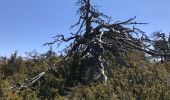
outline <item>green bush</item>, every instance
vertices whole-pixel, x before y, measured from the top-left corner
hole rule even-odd
[[[162,100],[166,100],[170,98],[170,90],[164,78],[163,74],[167,72],[166,67],[166,66],[161,64],[156,66],[154,65],[156,64],[151,64],[146,66],[146,69],[144,69],[138,66],[134,66],[133,68],[115,68],[114,71],[112,78],[106,83],[98,84],[94,84],[90,86],[82,86],[77,89],[72,97],[74,99],[81,99],[83,98],[89,100],[111,100],[116,99],[125,100],[131,100],[135,99],[142,100],[156,100],[160,99]]]
[[[113,67],[112,76],[111,74],[107,83],[103,83],[99,82],[88,85],[79,85],[72,87],[67,87],[68,81],[67,79],[69,75],[69,69],[70,65],[64,64],[67,66],[58,66],[61,65],[57,62],[61,61],[62,57],[52,57],[49,63],[49,59],[43,57],[36,60],[36,62],[32,60],[24,60],[20,57],[14,56],[16,57],[12,57],[1,62],[0,67],[0,99],[19,100],[35,100],[44,99],[65,100],[65,99],[78,100],[80,99],[87,100],[137,100],[135,99],[142,100],[166,100],[170,98],[170,67],[169,69],[170,63],[166,62],[163,64],[156,62],[152,63],[143,61],[137,62],[132,63],[131,67],[127,68],[122,66],[114,66],[114,62],[112,63]],[[8,88],[12,85],[17,82],[20,84],[24,83],[24,80],[29,77],[33,77],[43,71],[51,65],[57,69],[50,71],[38,81],[30,87],[26,89],[21,91],[17,90],[13,91]],[[75,88],[70,91],[66,95],[65,92],[68,92],[67,88]],[[12,72],[9,76],[7,70],[9,70]],[[9,66],[13,66],[12,69],[9,69]]]

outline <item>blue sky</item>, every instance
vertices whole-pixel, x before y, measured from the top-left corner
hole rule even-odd
[[[75,16],[77,7],[75,7],[75,2],[78,0],[0,0],[0,56],[9,55],[16,50],[17,50],[20,55],[24,55],[26,51],[27,52],[33,51],[34,49],[41,53],[47,51],[48,47],[44,47],[42,46],[45,42],[52,41],[52,37],[58,33],[63,34],[67,36],[72,31],[68,28],[77,21],[78,17],[79,16]],[[147,25],[137,26],[148,34],[148,35],[154,31],[161,30],[166,33],[170,32],[170,19],[169,21],[170,15],[170,0],[91,0],[96,5],[102,6],[99,9],[106,14],[113,17],[113,21],[122,20],[126,20],[132,17],[137,16],[137,22],[145,22],[150,23]],[[62,48],[57,49],[55,46],[53,49],[56,51]]]

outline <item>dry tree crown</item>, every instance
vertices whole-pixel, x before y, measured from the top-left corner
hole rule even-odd
[[[144,32],[139,29],[135,27],[135,25],[140,24],[148,24],[146,23],[139,23],[135,21],[136,17],[128,19],[129,20],[123,21],[119,21],[112,23],[111,21],[111,17],[108,16],[98,11],[96,7],[91,5],[90,0],[77,0],[79,1],[75,4],[79,7],[77,13],[79,16],[78,22],[75,24],[71,26],[71,28],[78,27],[77,31],[75,33],[71,33],[71,36],[67,38],[63,35],[59,34],[54,37],[54,41],[44,44],[45,45],[52,45],[56,43],[59,45],[64,42],[70,42],[70,44],[63,50],[65,53],[64,60],[61,62],[67,62],[67,60],[71,58],[71,62],[70,71],[68,77],[69,81],[77,81],[86,84],[93,82],[98,81],[106,82],[112,72],[113,67],[109,64],[110,60],[108,59],[108,55],[109,55],[113,56],[116,62],[117,63],[124,66],[129,66],[129,62],[128,64],[124,59],[124,55],[134,50],[138,50],[153,56],[170,56],[170,53],[159,52],[150,48],[151,43],[152,45],[152,40],[150,40],[148,36]]]
[[[144,32],[139,29],[135,27],[135,25],[140,24],[148,24],[146,23],[139,23],[135,21],[135,17],[122,22],[118,21],[113,23],[110,22],[111,18],[104,14],[100,12],[96,8],[96,7],[91,5],[90,0],[77,0],[79,1],[75,4],[80,7],[76,13],[80,15],[79,19],[77,23],[71,26],[72,29],[76,26],[78,26],[79,27],[76,33],[71,33],[71,37],[66,38],[62,35],[58,34],[55,38],[55,41],[54,41],[45,45],[51,44],[58,43],[58,45],[63,42],[74,41],[72,42],[71,42],[69,46],[65,48],[66,54],[65,58],[72,57],[73,57],[72,63],[75,65],[79,66],[77,69],[73,67],[74,71],[79,69],[78,73],[74,73],[74,74],[78,74],[79,78],[82,75],[81,79],[85,80],[89,82],[89,79],[93,80],[95,79],[99,79],[103,81],[107,81],[107,75],[104,73],[107,72],[107,73],[111,72],[111,66],[109,66],[109,62],[107,58],[107,52],[109,55],[113,55],[117,63],[122,64],[120,65],[128,66],[129,64],[125,62],[124,58],[123,60],[123,55],[125,55],[129,52],[134,50],[138,50],[154,56],[169,56],[170,54],[170,53],[157,52],[157,51],[150,48],[150,46],[152,42],[149,38]],[[97,73],[97,75],[95,75],[89,76],[93,73]],[[128,26],[132,26],[133,27],[128,27]],[[72,76],[76,77],[76,75]],[[94,78],[89,78],[92,77]]]

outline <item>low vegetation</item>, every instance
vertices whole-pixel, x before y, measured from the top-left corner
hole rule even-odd
[[[170,98],[170,88],[169,90],[170,82],[170,68],[169,70],[170,63],[168,62],[160,63],[162,62],[156,62],[152,63],[145,61],[137,62],[133,62],[133,65],[129,68],[118,66],[113,65],[113,74],[109,77],[112,77],[106,82],[99,82],[91,83],[87,85],[78,84],[78,82],[76,86],[68,86],[68,82],[65,78],[61,76],[64,71],[53,70],[49,72],[49,73],[42,77],[30,87],[22,90],[15,89],[11,90],[10,87],[14,84],[23,84],[25,79],[30,78],[28,77],[33,77],[48,67],[49,62],[48,58],[44,57],[35,60],[31,59],[26,60],[21,57],[18,57],[15,53],[8,59],[1,59],[0,69],[1,73],[0,93],[0,99],[23,100],[21,99],[29,100],[50,99],[63,100],[68,99],[76,100],[80,99],[95,100],[114,100],[112,99],[119,100],[123,100],[125,99],[130,100],[137,99],[142,100],[144,99],[155,100],[157,99],[166,100]],[[63,58],[60,56],[52,56],[53,63],[56,63]],[[58,67],[60,70],[62,69]]]
[[[66,37],[62,34],[58,34],[54,39],[54,41],[43,44],[46,46],[50,46],[50,50],[43,54],[39,54],[35,51],[28,53],[28,56],[24,58],[17,55],[17,52],[13,53],[10,58],[4,57],[0,57],[0,99],[5,100],[81,100],[151,100],[168,100],[170,97],[170,56],[170,37],[166,36],[165,33],[159,32],[155,32],[152,34],[153,38],[150,38],[142,31],[134,26],[148,23],[139,23],[135,21],[135,17],[123,22],[118,21],[113,23],[110,18],[104,14],[99,12],[96,7],[91,5],[90,0],[78,0],[76,4],[79,7],[77,13],[79,16],[79,21],[70,28],[79,27],[77,31],[70,34],[70,37]],[[53,44],[57,43],[59,47],[64,42],[69,42],[69,45],[62,50],[62,55],[57,55],[52,49]]]

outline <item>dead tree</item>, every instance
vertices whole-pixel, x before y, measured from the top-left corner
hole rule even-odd
[[[119,21],[113,23],[112,24],[110,20],[111,18],[98,11],[95,7],[91,5],[90,0],[78,0],[77,4],[79,8],[77,12],[80,16],[78,22],[70,28],[73,28],[77,26],[79,27],[76,33],[71,33],[71,37],[67,38],[64,37],[64,35],[59,34],[56,36],[54,41],[46,44],[46,45],[51,44],[53,44],[57,42],[59,46],[62,42],[74,41],[72,42],[71,42],[69,46],[64,49],[66,53],[65,52],[65,57],[66,59],[70,57],[72,57],[73,58],[72,63],[74,65],[73,72],[78,71],[72,76],[73,75],[69,75],[73,77],[68,79],[74,80],[76,76],[76,79],[84,79],[84,80],[89,82],[91,80],[98,79],[102,79],[100,80],[105,81],[107,80],[107,76],[105,72],[109,69],[108,63],[110,63],[105,59],[107,58],[104,53],[108,53],[108,52],[115,57],[116,62],[120,64],[121,65],[128,66],[128,63],[123,59],[123,55],[133,50],[138,50],[154,56],[169,56],[170,54],[170,53],[164,52],[157,52],[156,50],[152,50],[150,47],[152,40],[151,40],[146,36],[144,32],[134,26],[137,24],[148,24],[146,23],[139,23],[134,21],[136,17],[130,19],[126,21],[121,22]],[[94,77],[90,80],[90,75]],[[75,65],[79,67],[75,68]],[[97,74],[92,74],[92,73],[96,73]]]
[[[170,39],[170,36],[168,37],[165,35],[166,34],[159,31],[153,33],[154,40],[152,41],[153,43],[152,44],[155,50],[160,53],[170,53],[170,41],[169,43]],[[161,57],[161,59],[162,64],[165,60],[166,61],[170,59],[169,56],[165,55],[163,56],[159,56],[160,59]]]
[[[31,51],[33,52],[26,52],[27,56],[28,54],[28,59],[33,60],[34,63],[38,62],[37,61],[38,58],[39,60],[39,53],[35,50]]]
[[[112,22],[110,17],[107,16],[97,10],[96,7],[91,5],[90,0],[78,0],[78,2],[76,3],[79,8],[77,12],[80,16],[78,22],[72,26],[70,28],[79,27],[76,33],[71,33],[71,36],[67,38],[63,35],[59,34],[54,37],[55,41],[44,44],[46,45],[51,45],[55,43],[58,43],[58,47],[61,43],[66,42],[70,42],[70,44],[63,50],[65,54],[64,59],[62,62],[67,62],[69,58],[70,60],[71,58],[70,72],[67,79],[71,81],[76,81],[81,82],[86,84],[96,81],[102,81],[106,82],[109,77],[108,77],[111,72],[112,66],[109,66],[109,62],[107,58],[106,54],[113,55],[117,63],[121,65],[128,66],[128,64],[124,59],[124,55],[129,52],[133,50],[138,50],[154,56],[170,56],[170,53],[158,52],[157,51],[150,48],[152,41],[146,36],[144,32],[135,27],[135,25],[140,24],[147,24],[145,23],[139,23],[134,21],[136,17],[128,19],[127,21],[122,21]]]

